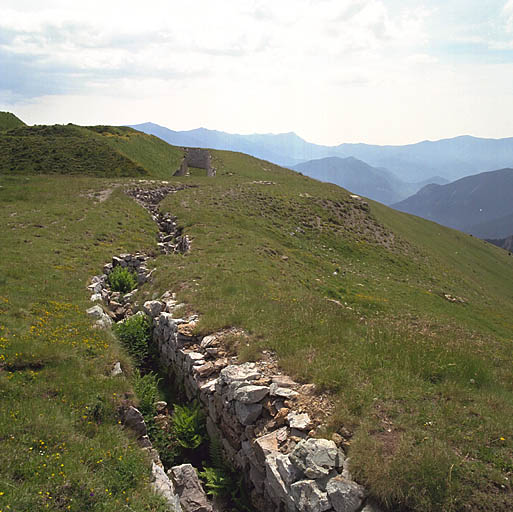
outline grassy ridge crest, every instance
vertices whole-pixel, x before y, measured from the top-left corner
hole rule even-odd
[[[20,127],[25,125],[25,123],[13,114],[9,112],[0,112],[0,131],[10,130],[11,129]]]

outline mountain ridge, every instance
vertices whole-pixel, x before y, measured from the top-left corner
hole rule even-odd
[[[483,238],[499,238],[510,235],[513,230],[513,225],[508,229],[508,220],[513,218],[513,204],[511,200],[511,193],[513,189],[513,168],[505,168],[493,171],[489,171],[466,177],[445,185],[430,184],[425,186],[414,195],[391,206],[394,208]],[[497,232],[497,222],[507,231]]]
[[[193,144],[198,147],[239,151],[267,160],[282,166],[291,167],[306,161],[333,156],[344,158],[351,156],[363,161],[373,167],[385,167],[403,181],[413,183],[423,181],[437,175],[451,181],[469,175],[491,170],[513,166],[513,137],[501,138],[482,138],[469,135],[460,135],[450,138],[423,141],[404,145],[375,145],[364,143],[343,143],[331,146],[317,144],[308,142],[293,132],[278,134],[254,134],[248,135],[234,134],[205,128],[183,131],[175,131],[154,123],[143,123],[129,126],[160,137],[171,144],[180,145]]]
[[[387,169],[372,167],[365,162],[354,157],[343,158],[335,156],[312,160],[295,165],[291,168],[312,178],[338,185],[355,193],[386,204],[391,204],[407,197],[417,191],[421,184],[409,184],[404,182]]]

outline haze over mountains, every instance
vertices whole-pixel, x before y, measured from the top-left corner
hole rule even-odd
[[[353,157],[342,158],[338,157],[328,157],[320,159],[312,160],[296,165],[291,168],[311,177],[326,182],[334,183],[355,193],[370,198],[388,205],[410,196],[427,184],[423,182],[419,183],[407,183],[399,179],[387,169],[373,167],[362,161]],[[427,181],[442,184],[448,181],[440,177],[433,177]]]
[[[513,166],[513,138],[491,139],[463,136],[435,141],[427,141],[401,146],[382,146],[366,144],[351,144],[345,143],[335,146],[319,145],[307,142],[294,133],[241,135],[200,128],[187,131],[174,131],[153,123],[146,123],[131,126],[143,132],[155,135],[172,144],[182,146],[208,147],[243,152],[283,166],[291,167],[305,161],[335,156],[342,158],[353,157],[363,161],[372,167],[386,168],[401,180],[407,183],[421,182],[439,176],[450,181],[481,172]]]
[[[513,168],[507,168],[466,177],[445,185],[429,184],[414,195],[392,206],[396,209],[419,216],[482,238],[493,239],[509,237],[513,232],[513,203],[512,199],[513,185]]]

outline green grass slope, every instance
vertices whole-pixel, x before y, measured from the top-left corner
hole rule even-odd
[[[148,170],[153,178],[165,180],[171,177],[180,166],[184,154],[183,150],[170,145],[157,137],[145,134],[131,128],[125,127],[96,126],[86,128],[96,133],[101,141],[106,143],[123,155]]]
[[[96,137],[90,130],[71,125],[56,125],[54,126],[37,126],[17,128],[6,132],[0,135],[0,173],[8,175],[19,174],[67,174],[94,175],[100,177],[131,176],[148,176],[148,171]]]
[[[337,186],[321,183],[246,155],[222,151],[212,152],[217,175],[170,178],[168,171],[178,167],[182,151],[123,127],[68,128],[68,135],[112,151],[147,171],[147,175],[196,186],[166,197],[161,207],[175,214],[193,242],[190,254],[158,256],[148,296],[170,289],[200,315],[198,332],[206,334],[225,327],[242,327],[249,335],[247,344],[237,347],[241,359],[258,358],[262,350],[274,350],[284,371],[330,394],[336,405],[327,428],[345,436],[353,474],[393,511],[505,511],[513,509],[513,439],[513,377],[511,365],[513,317],[513,256],[467,235],[371,202],[367,204]],[[92,446],[95,460],[106,460],[105,446],[127,446],[112,419],[114,389],[106,371],[121,354],[110,338],[90,331],[82,313],[88,304],[84,284],[112,254],[152,246],[155,229],[146,213],[104,178],[31,175],[31,168],[15,162],[23,176],[1,176],[0,304],[3,330],[1,352],[5,359],[0,376],[2,419],[0,442],[8,463],[0,467],[0,480],[19,511],[51,502],[37,493],[79,491],[79,464]],[[33,454],[33,443],[50,435],[47,424],[74,445],[67,460],[76,462],[71,478],[52,481]],[[122,473],[99,469],[85,485],[96,496],[103,485],[110,490]],[[114,510],[124,494],[104,492],[94,509],[81,497],[83,510]],[[124,490],[140,507],[148,497],[136,483]],[[105,421],[90,420],[85,407],[99,408],[98,399],[105,408]],[[106,202],[94,202],[91,192],[114,188]],[[58,156],[67,147],[60,136],[53,141]],[[51,165],[37,172],[51,173]]]
[[[13,114],[9,112],[0,112],[0,131],[13,129],[24,126],[26,124]]]
[[[474,238],[371,202],[368,208],[341,188],[321,183],[238,153],[214,152],[217,178],[175,178],[198,186],[167,198],[163,207],[178,216],[192,240],[192,252],[186,257],[161,257],[154,286],[160,290],[171,287],[201,315],[200,331],[206,333],[233,325],[249,332],[251,342],[239,348],[241,358],[257,357],[261,349],[275,350],[285,371],[332,394],[337,404],[330,426],[347,436],[354,474],[393,510],[437,511],[442,510],[509,510],[513,508],[512,478],[513,378],[511,365],[513,316],[513,257]]]
[[[131,389],[132,367],[112,335],[92,328],[84,310],[91,306],[85,287],[90,277],[98,272],[113,254],[154,246],[155,228],[149,216],[119,189],[116,182],[84,177],[25,175],[0,177],[0,453],[0,510],[23,512],[44,510],[99,511],[127,510],[163,512],[169,510],[149,489],[150,463],[141,451],[134,437],[118,424],[117,409],[122,401],[133,396]],[[125,374],[112,379],[109,372],[116,361],[121,361]]]

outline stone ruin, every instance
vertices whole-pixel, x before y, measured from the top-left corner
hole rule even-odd
[[[212,177],[216,175],[216,171],[211,162],[211,155],[208,150],[199,148],[184,148],[185,153],[179,169],[174,174],[174,176],[184,176],[189,175],[189,167],[192,167],[206,170],[207,175]]]

